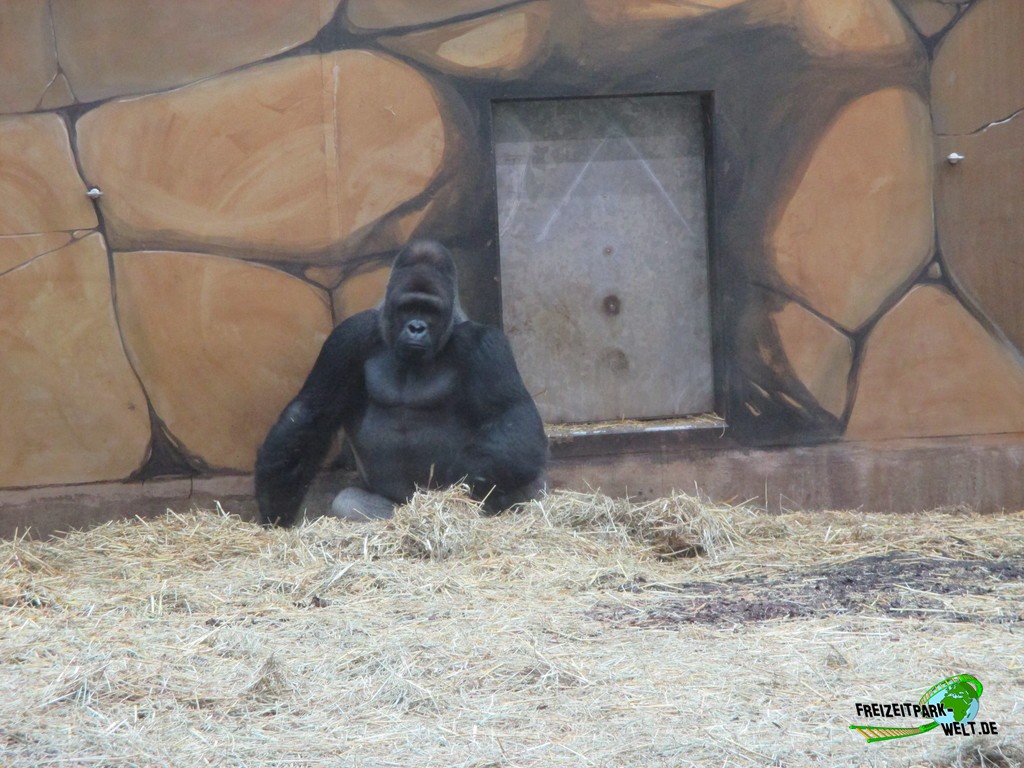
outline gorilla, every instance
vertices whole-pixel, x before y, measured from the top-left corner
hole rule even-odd
[[[435,241],[412,241],[397,254],[382,305],[349,317],[331,332],[300,392],[285,408],[257,453],[255,489],[262,524],[288,526],[295,523],[304,497],[339,428],[343,429],[355,455],[360,484],[341,491],[332,503],[331,515],[355,519],[389,517],[395,505],[407,501],[416,488],[444,487],[464,481],[487,513],[494,514],[535,497],[543,487],[548,445],[539,413],[519,374],[508,340],[501,331],[466,319],[458,303],[456,271],[450,251]]]

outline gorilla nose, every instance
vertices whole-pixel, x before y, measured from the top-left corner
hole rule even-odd
[[[427,326],[425,322],[418,320],[413,320],[408,323],[406,327],[407,331],[411,336],[416,337],[423,336],[427,331]]]

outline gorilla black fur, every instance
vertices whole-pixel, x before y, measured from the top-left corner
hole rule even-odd
[[[520,376],[507,339],[499,330],[467,320],[458,305],[456,273],[451,254],[439,242],[418,241],[408,244],[397,256],[382,306],[350,317],[332,331],[300,392],[284,410],[257,453],[255,483],[261,520],[264,524],[288,526],[296,522],[303,499],[338,429],[343,427],[356,456],[362,488],[345,489],[335,500],[332,511],[339,516],[383,516],[412,495],[416,487],[442,487],[462,481],[469,484],[474,499],[485,499],[485,509],[493,514],[534,496],[542,486],[547,457],[547,441],[538,411]]]

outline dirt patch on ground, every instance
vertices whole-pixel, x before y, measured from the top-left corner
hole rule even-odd
[[[671,584],[649,583],[641,576],[624,582],[619,589],[631,592],[667,592],[672,594],[647,606],[600,604],[588,615],[599,620],[627,626],[664,628],[686,624],[732,624],[784,618],[818,617],[870,613],[902,618],[931,618],[957,622],[1014,623],[1024,619],[1017,596],[1003,595],[999,587],[1024,582],[1024,557],[999,560],[955,560],[904,553],[864,557],[825,568],[797,569],[771,579],[740,577],[717,581],[697,581]],[[962,603],[973,598],[1002,606],[1004,610],[989,611],[986,617],[962,610]]]

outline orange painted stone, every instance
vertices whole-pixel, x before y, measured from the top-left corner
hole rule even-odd
[[[54,251],[67,245],[72,239],[70,234],[61,232],[16,236],[0,236],[0,275],[11,270],[38,256]]]
[[[965,134],[982,128],[992,122],[1002,120],[1024,107],[1024,4],[1018,0],[987,0],[974,4],[940,43],[936,51],[931,71],[932,109],[937,134]]]
[[[854,2],[836,2],[832,0],[788,0],[793,14],[795,24],[802,34],[806,46],[811,52],[821,55],[830,55],[849,52],[885,53],[908,48],[913,41],[911,29],[888,0],[858,0]]]
[[[777,273],[787,287],[808,301],[817,311],[847,329],[857,329],[873,315],[884,300],[929,262],[933,249],[932,177],[933,173],[932,140],[928,107],[913,91],[893,87],[859,98],[841,111],[813,151],[802,175],[794,180],[794,188],[768,241]]]
[[[545,44],[551,13],[547,3],[537,2],[523,5],[487,16],[397,37],[383,37],[380,41],[385,47],[416,59],[435,69],[462,76],[507,79],[522,75],[530,66],[539,62],[539,53]]]
[[[164,0],[88,0],[50,0],[61,66],[80,102],[88,102],[122,95],[152,92],[192,82],[281,53],[312,39],[321,27],[330,21],[340,0],[247,0],[243,2],[168,2]]]
[[[771,318],[783,351],[795,376],[818,402],[821,407],[838,417],[842,415],[847,399],[848,378],[853,358],[853,345],[850,338],[793,302],[789,302]]]
[[[376,307],[383,298],[385,289],[390,276],[391,270],[390,265],[379,265],[352,275],[333,291],[332,296],[334,304],[335,314],[339,321],[364,310]]]
[[[391,211],[424,191],[441,170],[446,146],[445,128],[434,89],[416,70],[387,56],[367,51],[343,51],[331,54],[288,59],[209,80],[165,94],[113,102],[86,114],[78,123],[80,154],[89,179],[105,191],[100,201],[111,241],[118,250],[168,248],[330,264],[334,252],[350,240],[357,240]]]
[[[439,198],[443,199],[445,195],[438,195],[421,208],[395,217],[392,225],[394,229],[394,238],[396,242],[403,244],[410,240],[427,217],[432,211]]]
[[[612,24],[635,21],[663,21],[696,17],[741,4],[747,0],[701,0],[697,2],[690,0],[642,0],[627,2],[620,0],[584,0],[583,4],[587,13],[597,22],[603,24]]]
[[[75,102],[75,97],[71,91],[70,86],[64,74],[60,72],[52,81],[40,101],[38,108],[40,110],[50,110],[71,104]]]
[[[96,228],[97,222],[95,210],[86,193],[86,188],[77,171],[67,129],[56,113],[0,117],[0,235],[28,234]]]
[[[966,158],[955,166],[940,161],[937,173],[936,200],[939,239],[947,268],[955,282],[996,325],[1024,352],[1024,300],[1020,297],[1024,279],[1024,120],[1023,116],[968,136],[940,137],[936,140],[938,156],[944,157],[955,151]]]
[[[36,486],[123,479],[139,468],[147,458],[150,440],[150,419],[145,396],[124,354],[112,303],[107,252],[101,235],[92,234],[0,276],[0,435],[0,487]]]
[[[348,0],[345,12],[349,27],[360,31],[381,30],[397,27],[426,26],[445,22],[462,16],[473,15],[515,4],[516,0],[431,0],[427,3],[423,0]]]
[[[118,311],[129,356],[149,394],[154,410],[183,448],[215,468],[249,471],[253,466],[256,449],[287,402],[297,393],[333,323],[326,293],[275,269],[238,260],[193,253],[159,252],[119,252],[114,255]]]
[[[58,72],[56,52],[54,45],[48,3],[38,0],[20,0],[16,2],[0,2],[0,94],[0,113],[28,112],[38,108],[41,99]],[[71,102],[65,101],[53,106],[62,106]]]
[[[933,286],[916,287],[879,321],[868,337],[858,376],[856,398],[845,437],[856,440],[965,435],[1024,431],[1024,370],[1012,350],[991,336],[947,290]]]

